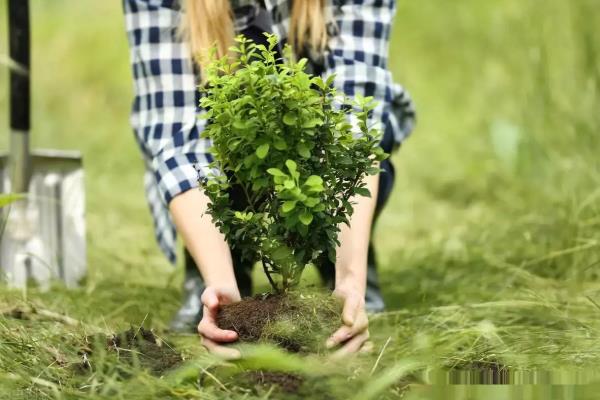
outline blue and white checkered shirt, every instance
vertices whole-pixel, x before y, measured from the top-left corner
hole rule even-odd
[[[194,166],[205,172],[211,159],[207,151],[210,146],[208,139],[199,138],[207,120],[197,119],[199,98],[198,89],[199,75],[190,58],[189,47],[178,38],[177,32],[182,14],[179,0],[123,0],[134,82],[134,98],[131,120],[135,135],[144,157],[146,170],[144,179],[147,199],[152,213],[157,240],[162,250],[171,262],[176,261],[176,231],[168,209],[169,202],[177,195],[197,186],[198,173]],[[373,97],[379,103],[370,118],[373,125],[392,130],[395,144],[400,144],[413,128],[414,112],[410,98],[403,88],[393,82],[391,74],[387,68],[389,35],[396,7],[394,0],[330,0],[328,7],[333,21],[337,25],[321,64],[324,76],[335,74],[334,86],[349,96],[359,94]],[[272,22],[272,31],[285,43],[290,22],[290,0],[264,0],[264,6]],[[238,32],[251,25],[261,6],[257,0],[231,0],[235,18],[235,27]]]

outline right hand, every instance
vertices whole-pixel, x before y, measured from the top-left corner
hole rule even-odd
[[[209,352],[226,359],[237,359],[242,356],[238,350],[220,345],[220,343],[229,343],[237,340],[238,336],[235,331],[219,329],[216,322],[218,312],[221,305],[232,303],[240,300],[241,298],[237,287],[231,288],[224,288],[212,286],[207,286],[202,295],[201,300],[203,304],[203,316],[198,326],[198,332],[202,339],[202,344],[206,347]]]

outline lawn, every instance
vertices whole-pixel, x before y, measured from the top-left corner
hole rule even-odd
[[[68,291],[58,286],[47,292],[0,288],[0,398],[201,398],[291,398],[275,386],[246,383],[253,374],[233,375],[239,369],[296,372],[302,397],[325,398],[490,399],[595,399],[600,387],[600,89],[600,14],[595,0],[520,0],[400,2],[390,51],[393,74],[412,93],[419,111],[418,129],[393,158],[397,173],[396,188],[375,232],[388,312],[371,318],[374,351],[343,363],[316,357],[297,357],[266,348],[249,349],[243,365],[225,364],[205,354],[196,337],[165,334],[170,316],[178,307],[182,268],[170,266],[156,247],[142,187],[142,160],[128,124],[131,95],[131,78],[120,1],[32,0],[33,51],[33,144],[38,147],[82,150],[86,174],[89,276],[81,289]],[[171,370],[134,351],[118,356],[106,347],[106,336],[129,329],[152,329],[164,344],[157,351],[185,359]],[[2,66],[0,93],[1,148],[7,148],[7,72]],[[6,0],[0,4],[0,32],[6,32]],[[266,280],[257,272],[256,292],[267,289]],[[6,35],[1,35],[0,56],[7,55]],[[512,385],[474,385],[501,380]]]

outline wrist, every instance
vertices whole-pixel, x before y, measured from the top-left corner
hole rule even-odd
[[[366,290],[366,276],[362,274],[348,273],[342,274],[336,274],[335,290],[337,293],[344,294],[352,294],[364,297]]]

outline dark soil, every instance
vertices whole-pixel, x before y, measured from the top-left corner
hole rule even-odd
[[[120,333],[111,335],[108,339],[103,340],[98,337],[86,337],[86,345],[82,348],[81,355],[83,360],[80,366],[81,371],[88,370],[93,363],[93,354],[100,351],[108,351],[116,355],[118,360],[130,365],[137,364],[143,368],[148,369],[152,374],[161,375],[166,371],[180,364],[183,360],[182,356],[176,351],[169,344],[162,341],[150,330],[144,329],[143,327],[137,328],[132,327],[128,330]],[[97,346],[105,347],[101,349]]]
[[[264,294],[244,299],[239,302],[222,306],[217,317],[217,323],[220,328],[234,331],[238,333],[240,341],[249,343],[262,342],[269,342],[277,345],[292,352],[318,352],[323,349],[323,345],[326,339],[340,325],[340,304],[330,296],[314,294],[303,296],[295,293],[285,294]]]
[[[239,302],[232,304],[222,306],[217,318],[217,323],[220,328],[229,330],[233,330],[237,332],[239,336],[239,340],[246,342],[255,342],[259,340],[266,325],[275,318],[282,308],[285,298],[281,295],[257,295],[257,296],[246,298]]]
[[[263,371],[250,371],[245,374],[245,378],[254,383],[264,387],[277,386],[282,391],[288,393],[297,393],[304,381],[304,377],[297,375],[283,372]]]

